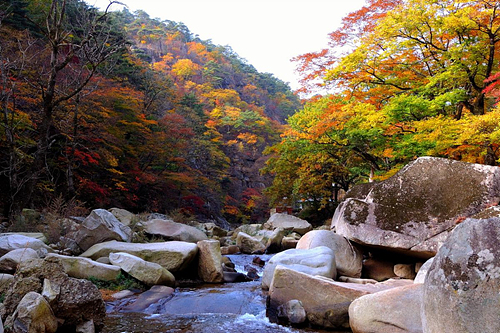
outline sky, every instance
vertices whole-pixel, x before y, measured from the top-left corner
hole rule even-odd
[[[241,58],[245,59],[259,71],[272,73],[276,77],[288,83],[294,90],[299,88],[299,76],[295,70],[296,65],[290,61],[296,56],[311,52],[319,51],[327,47],[329,33],[340,27],[341,19],[347,14],[360,8],[365,4],[365,0],[120,0],[132,12],[140,9],[148,13],[150,17],[184,23],[193,34],[198,36],[203,40],[209,40],[218,45],[229,45]],[[102,8],[108,4],[109,0],[85,0],[91,5]],[[121,10],[121,6],[113,5],[112,9]]]

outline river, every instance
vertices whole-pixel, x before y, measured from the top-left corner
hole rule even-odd
[[[259,280],[248,282],[203,285],[194,287],[177,288],[171,297],[160,300],[140,313],[123,311],[121,305],[126,304],[127,300],[123,300],[107,303],[108,314],[103,332],[108,333],[149,333],[153,332],[178,333],[271,333],[288,333],[327,332],[320,330],[305,328],[292,328],[270,323],[265,315],[265,294],[261,289],[261,284]],[[251,264],[254,255],[232,255],[230,256],[238,272],[246,272],[245,266]],[[261,259],[266,261],[271,257],[267,255],[260,255]],[[263,270],[257,266],[252,266],[258,269],[259,276]]]

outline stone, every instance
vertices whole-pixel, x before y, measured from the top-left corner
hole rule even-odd
[[[318,275],[333,279],[336,277],[335,256],[333,251],[329,248],[324,246],[320,246],[312,249],[291,249],[278,253],[270,259],[264,268],[262,279],[262,287],[267,290],[271,284],[275,268],[280,265],[311,275]]]
[[[0,275],[0,293],[3,293],[10,288],[11,283],[14,281],[14,275],[2,273]]]
[[[240,251],[239,247],[235,245],[228,245],[230,246],[225,246],[221,247],[221,254],[224,255],[229,255],[239,253]]]
[[[122,252],[118,252],[116,253],[110,253],[109,258],[112,264],[119,267],[128,274],[140,281],[149,286],[158,285],[175,286],[175,278],[167,269],[156,263],[146,261],[136,256]]]
[[[290,237],[286,236],[287,237],[283,237],[281,245],[283,250],[293,249],[296,248],[297,245],[299,240],[295,239],[294,237]]]
[[[500,217],[500,206],[496,205],[496,206],[489,207],[486,209],[478,213],[471,217],[471,218],[478,219],[487,219],[495,217]]]
[[[319,246],[326,246],[334,250],[337,270],[337,275],[348,276],[348,277],[361,278],[363,256],[361,250],[358,249],[355,244],[352,244],[348,239],[329,230],[312,230],[304,235],[298,242],[296,248],[299,249],[310,249]]]
[[[312,229],[312,225],[307,221],[291,215],[280,213],[275,214],[271,215],[267,222],[264,224],[264,228],[271,230],[273,230],[280,227],[286,230],[290,230],[298,233],[301,235],[303,235]]]
[[[299,324],[304,323],[307,319],[307,315],[303,306],[302,302],[298,300],[291,300],[278,307],[278,318],[283,320],[284,318],[285,323],[295,324]]]
[[[117,300],[122,299],[133,296],[134,294],[135,293],[130,290],[122,290],[120,291],[115,293],[111,295],[112,298]]]
[[[48,253],[53,252],[53,250],[40,240],[35,238],[30,237],[18,234],[0,234],[0,256],[2,256],[9,252],[13,250],[19,249],[30,248],[36,251],[40,257],[44,257]]]
[[[205,240],[197,243],[199,251],[198,275],[204,282],[211,283],[219,283],[223,282],[222,256],[219,242],[215,240]]]
[[[125,226],[129,226],[137,219],[135,214],[132,213],[124,209],[116,208],[112,208],[108,210],[111,213]]]
[[[500,248],[497,243],[500,238],[500,217],[486,219],[467,219],[457,226],[435,256],[424,281],[422,316],[423,328],[424,333],[451,332],[457,333],[474,332],[491,333],[500,332],[500,318],[498,314],[500,307]]]
[[[382,283],[372,284],[358,284],[338,282],[328,278],[307,274],[279,265],[275,270],[271,285],[269,289],[266,313],[272,322],[277,322],[277,309],[282,305],[292,300],[300,300],[306,312],[309,323],[313,325],[331,329],[344,330],[349,329],[348,309],[352,301],[364,295],[405,285],[414,284],[410,280],[390,280]]]
[[[420,157],[403,168],[395,175],[381,182],[364,185],[362,189],[349,191],[346,195],[346,199],[338,206],[332,221],[332,228],[338,233],[359,244],[374,246],[425,259],[433,257],[457,223],[484,210],[487,206],[496,205],[500,196],[500,171],[499,167],[468,163],[435,157]]]
[[[268,239],[266,245],[266,253],[275,253],[280,252],[282,248],[281,243],[284,236],[285,238],[286,230],[280,227],[279,227],[275,229],[274,230],[272,234]]]
[[[424,283],[428,271],[431,266],[434,259],[434,257],[427,260],[418,271],[416,276],[414,280],[414,283]]]
[[[225,283],[229,283],[244,282],[253,281],[248,276],[242,273],[238,272],[234,272],[224,271],[223,274],[223,279]]]
[[[398,277],[405,279],[414,279],[416,275],[415,270],[415,265],[413,264],[395,264],[393,270],[395,275]]]
[[[82,278],[87,279],[91,277],[107,281],[116,281],[121,271],[119,267],[114,266],[97,262],[88,258],[68,256],[55,254],[49,254],[48,257],[54,257],[60,260],[64,268],[64,272],[69,276],[75,278]]]
[[[205,233],[198,229],[194,227],[185,224],[177,223],[172,220],[153,219],[144,223],[144,229],[146,233],[153,235],[160,236],[167,240],[174,241],[181,241],[195,243],[199,241],[208,239]]]
[[[82,222],[80,229],[76,232],[75,239],[76,242],[81,249],[85,251],[95,244],[107,241],[116,240],[130,242],[132,238],[132,230],[127,226],[120,222],[113,214],[106,210],[102,209],[97,209],[92,211],[90,215]]]
[[[93,320],[89,320],[89,321],[84,322],[77,325],[75,333],[93,333],[95,332],[95,328]]]
[[[130,243],[111,241],[94,245],[80,256],[87,257],[95,260],[100,257],[109,256],[110,253],[123,252],[131,254],[141,258],[147,261],[159,264],[171,272],[179,271],[188,267],[190,263],[194,260],[198,252],[198,248],[196,244],[185,242],[176,241],[152,243]]]
[[[37,252],[30,248],[25,248],[21,249],[17,249],[9,252],[1,257],[0,258],[0,272],[9,273],[14,273],[21,262],[27,260],[36,259],[40,258]]]
[[[193,222],[188,225],[195,227],[203,232],[210,238],[219,238],[226,237],[228,233],[228,231],[216,225],[215,223],[211,222],[205,223]]]
[[[232,238],[235,240],[239,232],[243,232],[251,236],[255,236],[261,231],[263,227],[262,224],[243,224],[235,229],[232,234]]]
[[[363,261],[362,277],[368,279],[373,279],[377,281],[383,281],[392,278],[397,276],[394,272],[394,263],[392,262],[376,258],[368,258]]]
[[[349,307],[349,320],[352,331],[356,333],[422,333],[422,323],[420,313],[420,309],[422,301],[422,284],[412,284],[362,296],[353,301]]]
[[[6,326],[10,326],[10,331],[14,333],[55,333],[58,328],[58,322],[48,303],[43,296],[35,292],[28,292],[21,300],[11,318],[6,321]]]
[[[8,232],[6,233],[2,233],[2,235],[21,235],[33,238],[35,238],[41,241],[46,244],[48,243],[47,237],[46,237],[44,233],[40,232]]]
[[[132,312],[142,312],[150,306],[161,300],[165,301],[170,298],[171,298],[175,291],[173,288],[166,286],[153,286],[147,291],[139,295],[137,299],[132,303],[127,306],[122,310]]]
[[[236,243],[238,247],[242,253],[250,254],[257,253],[263,253],[266,249],[264,244],[254,237],[253,237],[249,235],[244,232],[239,232],[236,239]]]
[[[340,276],[339,278],[338,276],[338,281],[343,282],[351,283],[364,284],[374,284],[379,282],[379,281],[372,279],[353,278],[352,277]]]

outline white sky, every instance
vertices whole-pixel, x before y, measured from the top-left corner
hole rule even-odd
[[[365,4],[365,0],[160,0],[119,0],[129,7],[130,12],[141,9],[148,13],[150,17],[179,22],[183,22],[193,34],[204,40],[211,39],[215,45],[228,45],[241,57],[245,59],[259,71],[272,73],[283,81],[290,83],[293,90],[299,88],[298,76],[295,72],[295,64],[290,61],[293,57],[310,52],[319,51],[327,46],[328,34],[339,27],[342,19],[345,15],[360,8]],[[98,7],[107,6],[109,0],[86,0],[90,4]],[[114,9],[121,9],[121,6],[114,5]]]

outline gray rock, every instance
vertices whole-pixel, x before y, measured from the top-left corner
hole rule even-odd
[[[154,219],[144,223],[145,230],[148,234],[160,236],[167,240],[176,241],[181,241],[195,243],[199,241],[208,239],[205,233],[198,229],[194,227],[187,225],[175,222],[171,220]]]
[[[435,258],[430,258],[422,265],[418,271],[416,276],[414,280],[414,283],[424,283],[427,273],[431,266],[434,259]]]
[[[392,177],[384,181],[363,186],[360,190],[353,189],[347,193],[346,200],[339,205],[332,221],[332,227],[340,234],[358,243],[385,248],[424,258],[432,258],[457,223],[465,217],[469,217],[480,212],[489,205],[496,204],[500,195],[500,171],[498,167],[467,163],[434,157],[422,157],[409,164]]]
[[[11,318],[6,321],[6,326],[11,327],[10,331],[14,333],[27,333],[36,332],[55,333],[58,327],[58,321],[46,300],[39,294],[35,292],[29,292],[23,297]]]
[[[124,308],[125,311],[136,312],[142,312],[150,306],[161,300],[166,300],[169,298],[171,298],[175,291],[173,288],[166,286],[153,286],[147,291],[139,295],[139,297],[132,303],[128,305]]]
[[[284,318],[287,323],[294,324],[301,324],[307,320],[307,316],[305,310],[301,301],[297,300],[291,300],[278,307],[278,318]]]
[[[38,239],[18,234],[0,234],[0,255],[2,256],[9,252],[13,250],[19,249],[30,248],[36,251],[40,257],[44,257],[48,253],[54,252],[53,250]]]
[[[363,256],[361,251],[357,247],[344,237],[328,230],[314,230],[305,234],[297,243],[297,249],[310,249],[319,246],[326,246],[332,249],[335,254],[337,273],[339,275],[357,278],[361,277]]]
[[[422,302],[422,284],[411,284],[409,285],[400,287],[362,296],[353,301],[349,307],[349,320],[352,331],[358,333],[422,333],[422,323],[420,313],[420,309]]]
[[[127,226],[130,226],[132,221],[135,219],[136,215],[124,209],[116,208],[113,208],[109,209],[110,214],[111,213],[123,224]]]
[[[276,253],[282,250],[281,242],[284,237],[286,233],[286,230],[280,227],[274,230],[272,234],[268,239],[266,245],[266,253]]]
[[[197,255],[198,251],[197,245],[192,243],[175,241],[154,243],[127,243],[114,241],[110,241],[94,245],[80,256],[95,259],[107,256],[111,253],[122,252],[128,253],[134,255],[147,261],[159,264],[171,272],[175,272],[187,268]]]
[[[121,271],[119,267],[114,266],[97,262],[88,258],[80,257],[67,256],[55,254],[49,254],[48,257],[54,257],[60,260],[63,265],[65,273],[74,278],[83,278],[87,279],[93,277],[107,281],[116,281]]]
[[[22,261],[40,258],[37,252],[30,248],[25,248],[23,249],[17,249],[9,252],[1,257],[0,258],[0,272],[9,273],[14,273],[18,266]]]
[[[33,238],[35,238],[41,241],[46,244],[48,243],[47,237],[46,237],[44,233],[38,232],[8,232],[6,233],[2,233],[2,235],[21,235]]]
[[[222,258],[220,246],[220,242],[213,240],[205,240],[197,243],[199,250],[199,259],[198,270],[199,276],[204,282],[213,283],[219,283],[223,282]]]
[[[288,236],[284,236],[286,237],[283,237],[281,245],[283,250],[293,249],[296,248],[297,244],[298,244],[299,240],[293,237]]]
[[[271,230],[278,228],[282,228],[286,230],[291,230],[300,234],[303,235],[312,229],[312,225],[308,222],[295,216],[281,213],[277,213],[272,215],[271,215],[267,222],[264,224],[264,228]]]
[[[255,253],[262,253],[264,252],[266,248],[264,244],[256,238],[249,235],[244,232],[239,232],[236,239],[236,244],[242,253],[250,254]]]
[[[84,322],[77,325],[76,328],[76,332],[74,333],[94,333],[95,331],[94,323],[93,320],[89,320],[89,321]]]
[[[429,333],[448,332],[461,333],[472,332],[493,333],[500,332],[500,318],[498,314],[500,307],[500,299],[498,291],[500,290],[500,248],[497,243],[500,238],[500,217],[482,220],[468,219],[457,226],[436,256],[427,274],[424,284],[422,315],[424,332]]]
[[[265,266],[262,277],[262,288],[267,289],[271,284],[275,269],[279,265],[301,272],[312,275],[317,275],[334,279],[336,275],[335,256],[333,251],[329,247],[321,246],[310,249],[290,249],[279,253],[272,257]]]
[[[117,253],[110,253],[109,258],[112,264],[117,266],[138,280],[149,286],[158,285],[175,286],[175,278],[167,269],[156,263],[148,262],[136,256],[127,253],[119,252]]]
[[[120,222],[113,214],[106,210],[102,209],[97,209],[92,211],[90,215],[84,220],[75,236],[75,240],[80,248],[85,251],[95,244],[112,240],[116,240],[130,242],[132,237],[132,230],[127,226]]]

